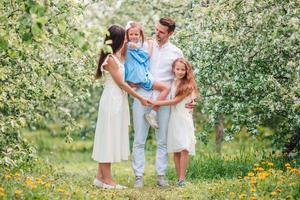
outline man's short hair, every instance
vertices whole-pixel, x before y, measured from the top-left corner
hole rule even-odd
[[[174,32],[174,31],[176,27],[175,21],[169,17],[164,17],[160,19],[159,22],[161,25],[169,27],[168,28],[168,32],[171,33],[169,32]]]

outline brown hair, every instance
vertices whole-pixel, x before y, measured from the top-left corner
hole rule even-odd
[[[122,47],[124,42],[125,36],[125,30],[121,27],[117,25],[113,25],[108,28],[109,35],[106,36],[104,40],[104,44],[109,45],[112,49],[112,53],[115,53],[119,51]],[[103,51],[105,50],[101,49],[99,61],[98,60],[98,65],[97,70],[95,75],[95,79],[98,79],[102,77],[102,75],[101,66],[109,54],[109,52],[105,52]],[[109,40],[111,40],[111,43],[108,43]]]
[[[138,28],[140,30],[140,34],[142,39],[142,45],[144,44],[145,38],[143,29],[141,25],[137,22],[130,22],[129,25],[130,27],[126,29],[126,30],[125,34],[126,38],[123,50],[122,51],[122,56],[125,57],[126,57],[127,46],[129,41],[129,30],[132,28]]]
[[[181,79],[180,78],[180,82],[176,89],[176,93],[175,96],[184,95],[188,96],[194,92],[195,92],[196,95],[198,95],[198,91],[197,86],[193,72],[192,68],[188,61],[186,59],[182,58],[178,58],[173,62],[172,66],[173,72],[177,63],[179,62],[185,65],[186,72],[185,76]]]
[[[169,32],[174,32],[176,27],[175,21],[171,18],[169,17],[164,17],[160,19],[159,22],[161,25],[169,27],[168,28],[168,32],[171,33]]]

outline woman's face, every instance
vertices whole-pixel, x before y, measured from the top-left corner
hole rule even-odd
[[[141,35],[140,33],[140,29],[136,27],[132,28],[131,27],[128,31],[128,37],[129,37],[128,39],[129,41],[137,43],[140,39]]]
[[[173,70],[176,78],[179,79],[181,79],[186,75],[187,71],[185,66],[186,65],[180,62],[176,62]]]

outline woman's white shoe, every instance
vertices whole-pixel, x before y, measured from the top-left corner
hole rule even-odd
[[[102,182],[103,183],[102,188],[107,189],[126,189],[127,187],[122,185],[116,184],[118,185],[113,186]]]
[[[100,180],[96,179],[94,179],[93,184],[93,185],[97,187],[101,187],[102,188],[104,183]]]

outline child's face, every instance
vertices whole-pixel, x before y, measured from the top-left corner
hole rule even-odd
[[[137,43],[140,39],[141,35],[140,33],[140,29],[136,27],[134,28],[130,28],[128,31],[128,37],[129,37],[128,39],[129,41]]]
[[[173,70],[176,78],[178,79],[182,79],[186,74],[187,71],[185,66],[184,64],[180,62],[176,62]]]

